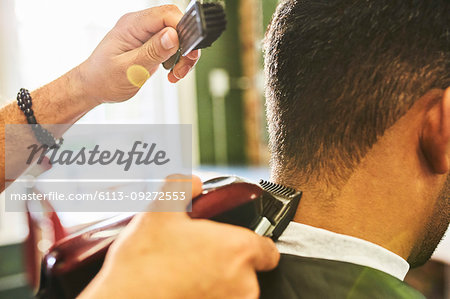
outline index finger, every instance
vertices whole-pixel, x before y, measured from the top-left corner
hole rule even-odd
[[[176,5],[164,5],[162,6],[154,7],[140,11],[130,13],[122,17],[121,21],[131,32],[135,37],[144,43],[154,34],[167,27],[172,27],[176,29],[177,24],[184,15]]]

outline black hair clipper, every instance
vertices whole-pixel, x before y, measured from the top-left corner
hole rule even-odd
[[[190,216],[193,218],[205,218],[220,222],[246,227],[254,231],[259,235],[271,237],[275,242],[295,215],[299,203],[302,196],[302,192],[289,187],[261,180],[258,185],[236,176],[218,177],[203,183],[203,191],[201,195],[193,199],[193,207]]]
[[[226,28],[226,18],[223,5],[219,3],[205,3],[203,4],[198,1],[192,0],[188,6],[184,15],[176,27],[179,39],[179,48],[176,54],[163,63],[164,69],[172,69],[179,60],[181,56],[184,56],[193,50],[205,48],[211,46],[213,42],[217,40]]]

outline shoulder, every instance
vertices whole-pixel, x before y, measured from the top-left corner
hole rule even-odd
[[[309,258],[286,254],[282,254],[279,265],[275,270],[258,275],[261,291],[261,298],[409,298],[425,298],[420,293],[412,288],[402,281],[392,276],[378,270],[363,266],[349,263],[322,259]]]

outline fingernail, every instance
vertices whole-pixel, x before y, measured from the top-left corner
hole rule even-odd
[[[161,38],[161,43],[163,48],[167,50],[169,50],[175,47],[175,43],[170,36],[169,31],[165,32]]]
[[[177,78],[178,77],[180,79],[186,76],[190,70],[192,68],[189,66],[185,66],[183,67],[177,72],[178,74]]]
[[[199,51],[197,50],[193,50],[195,51],[191,51],[187,56],[191,59],[197,59],[199,56]]]

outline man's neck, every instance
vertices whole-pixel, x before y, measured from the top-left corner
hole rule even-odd
[[[334,199],[335,204],[328,206],[317,205],[318,199],[308,197],[308,192],[305,192],[296,214],[294,221],[300,223],[327,230],[333,232],[358,238],[368,241],[381,246],[395,253],[405,259],[409,257],[411,248],[406,245],[411,243],[415,237],[405,224],[404,226],[401,221],[392,221],[392,219],[401,219],[402,217],[400,210],[382,211],[371,205],[371,200],[355,198],[357,200],[364,201],[364,204],[352,204],[356,200],[344,200]],[[384,214],[384,220],[381,220],[380,214]]]
[[[273,163],[272,178],[274,182],[290,186],[303,191],[303,197],[298,208],[294,221],[330,231],[362,239],[381,246],[413,263],[422,263],[438,243],[448,224],[448,217],[440,211],[446,206],[440,194],[448,175],[437,174],[433,171],[423,151],[422,140],[423,125],[429,118],[427,107],[434,102],[435,97],[428,97],[418,101],[408,112],[386,131],[358,162],[355,167],[347,168],[343,165],[339,177],[325,177],[316,173],[312,176],[289,166]],[[336,169],[317,169],[323,173],[329,173],[336,176]],[[331,184],[332,179],[339,180],[339,185]],[[311,182],[309,177],[316,178],[317,182]],[[325,160],[320,165],[327,165]],[[288,166],[291,172],[285,171]],[[436,217],[443,214],[440,218]]]
[[[427,222],[432,215],[434,205],[431,201],[432,195],[428,193],[426,186],[430,185],[430,175],[426,172],[423,159],[417,154],[421,151],[417,138],[418,125],[415,117],[419,108],[413,108],[394,125],[385,132],[359,162],[344,181],[334,190],[330,190],[329,183],[313,183],[309,185],[301,185],[294,183],[295,178],[289,178],[292,186],[303,191],[304,195],[298,208],[294,221],[335,232],[363,239],[381,246],[395,253],[405,259],[409,258],[413,247],[422,235]],[[273,169],[273,179],[279,183],[285,183],[281,169]]]

